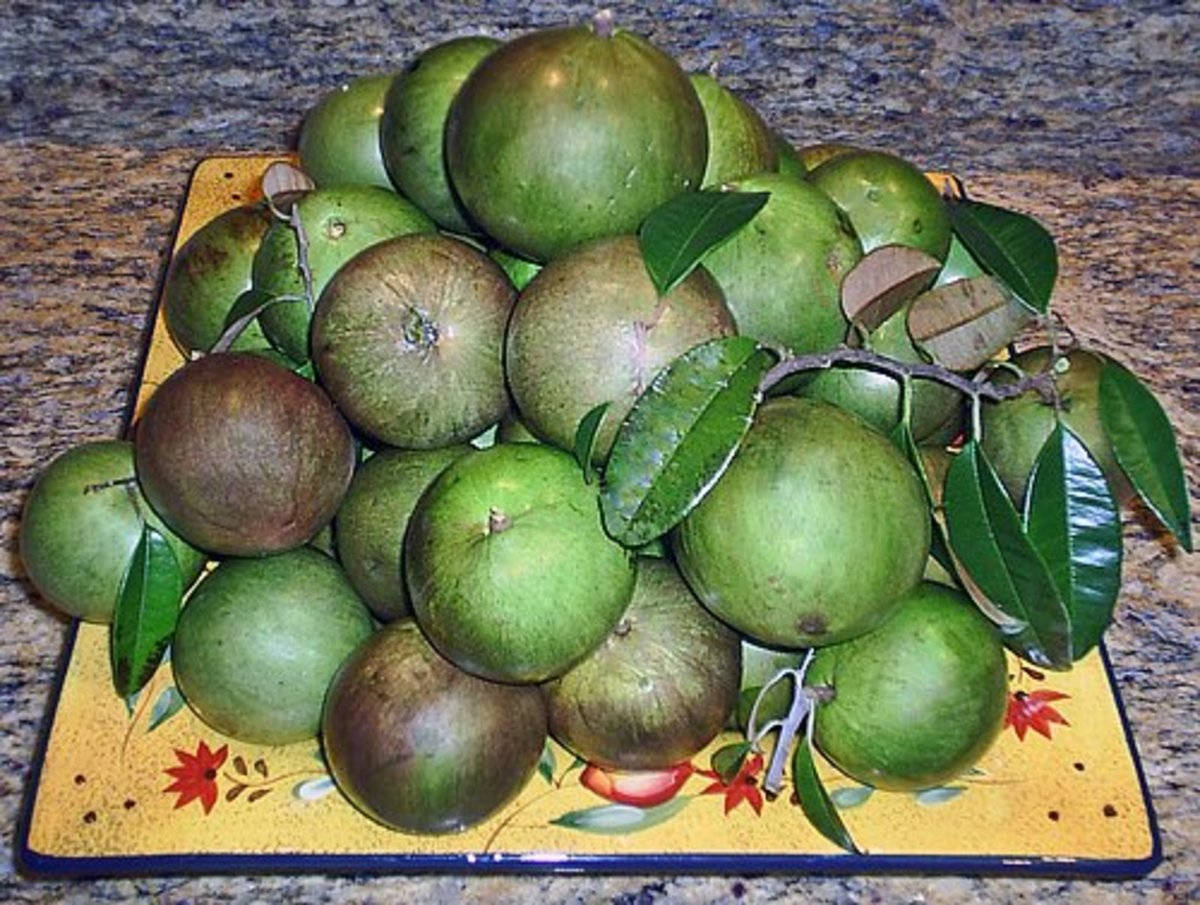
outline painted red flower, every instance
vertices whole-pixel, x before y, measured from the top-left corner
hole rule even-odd
[[[162,791],[179,794],[174,806],[179,809],[197,798],[202,804],[205,814],[209,813],[216,802],[218,794],[217,772],[225,761],[228,753],[227,745],[222,746],[213,753],[202,739],[194,755],[176,748],[174,752],[180,764],[164,771],[176,780]]]
[[[1019,740],[1023,740],[1028,729],[1031,728],[1048,739],[1052,738],[1050,727],[1054,722],[1069,727],[1068,721],[1049,703],[1070,697],[1066,694],[1046,689],[1041,689],[1030,692],[1018,691],[1010,695],[1005,718],[1005,727],[1013,726]]]
[[[614,802],[645,808],[664,803],[674,797],[695,769],[689,762],[660,770],[630,771],[607,770],[589,763],[582,772],[580,778],[581,784],[598,795]]]
[[[715,780],[699,794],[724,794],[724,811],[727,815],[743,801],[747,801],[757,814],[761,815],[763,803],[763,796],[758,786],[757,775],[763,768],[763,758],[761,754],[755,753],[746,758],[736,775],[727,783],[722,780],[720,774],[713,770],[698,770],[697,774]]]

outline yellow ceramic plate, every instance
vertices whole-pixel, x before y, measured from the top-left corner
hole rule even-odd
[[[878,792],[856,785],[823,762],[818,767],[863,855],[847,855],[812,830],[786,788],[776,800],[762,800],[758,772],[726,786],[705,775],[711,750],[736,739],[724,737],[663,783],[669,798],[649,808],[608,801],[583,784],[581,767],[563,749],[548,744],[540,768],[518,798],[485,823],[456,836],[407,836],[387,830],[357,813],[332,785],[315,742],[264,748],[222,737],[192,716],[175,687],[167,663],[135,699],[123,702],[111,689],[106,627],[82,624],[75,632],[18,844],[18,855],[29,872],[72,875],[230,871],[418,871],[839,872],[867,873],[881,871],[1129,876],[1145,874],[1160,860],[1160,845],[1143,778],[1104,655],[1096,650],[1066,674],[1041,674],[1010,657],[1010,724],[976,769],[947,786],[917,794]],[[215,214],[259,197],[259,178],[274,156],[205,159],[195,171],[176,239],[176,248]],[[166,333],[160,314],[150,340],[137,407],[182,360]]]

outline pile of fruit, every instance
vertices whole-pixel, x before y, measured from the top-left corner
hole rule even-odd
[[[1190,550],[1186,491],[1170,427],[1150,393],[1121,365],[1081,349],[1047,310],[1056,270],[1053,241],[1030,218],[941,191],[910,163],[888,153],[828,144],[795,150],[711,74],[686,75],[670,57],[601,14],[590,25],[539,30],[507,43],[480,36],[435,45],[394,76],[363,78],[324,98],[307,116],[299,139],[300,170],[268,178],[265,202],[228,211],[199,230],[175,256],[163,294],[165,325],[189,360],[155,390],[130,442],[88,443],[51,462],[29,497],[20,538],[26,570],[45,597],[73,617],[111,624],[114,686],[128,696],[150,677],[169,643],[176,682],[191,709],[214,730],[251,743],[284,744],[318,736],[337,787],[362,811],[390,827],[419,834],[455,831],[491,815],[527,783],[549,735],[601,771],[661,770],[688,761],[729,728],[746,735],[712,759],[723,777],[769,751],[766,789],[779,792],[787,759],[797,799],[822,833],[851,846],[812,768],[812,745],[859,782],[883,789],[927,789],[967,770],[1000,732],[1007,696],[1005,646],[1043,666],[1065,669],[1099,642],[1119,592],[1121,539],[1116,499],[1137,495]],[[1017,353],[1018,332],[1044,334],[1049,344]]]

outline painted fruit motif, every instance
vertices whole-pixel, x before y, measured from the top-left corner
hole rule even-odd
[[[541,682],[566,672],[600,644],[618,622],[632,595],[636,571],[630,555],[603,532],[595,484],[586,484],[574,458],[550,446],[526,443],[502,444],[456,459],[425,492],[412,515],[404,548],[405,572],[415,617],[435,647],[462,669],[497,682]]]
[[[937,786],[959,775],[977,761],[1001,732],[1007,701],[1006,657],[998,632],[963,593],[927,581],[906,594],[884,623],[866,636],[817,651],[806,677],[806,685],[832,689],[833,700],[816,708],[815,741],[822,752],[843,772],[871,787],[893,790],[915,790]]]
[[[544,685],[552,736],[587,762],[618,770],[654,770],[689,760],[720,732],[737,699],[741,646],[738,636],[701,607],[670,561],[645,558],[639,562],[637,580],[629,606],[612,632],[591,654],[564,675]]]
[[[502,357],[505,328],[516,296],[507,277],[485,254],[458,240],[443,236],[408,235],[377,244],[349,261],[326,286],[313,316],[312,357],[321,382],[353,425],[392,446],[428,449],[466,441],[498,421],[508,408]]]
[[[431,647],[414,623],[400,620],[380,630],[349,657],[330,686],[322,721],[324,755],[337,786],[356,807],[385,826],[408,833],[453,833],[480,822],[515,797],[533,774],[547,738],[545,708],[538,688],[489,682],[456,669]]]
[[[677,356],[703,341],[733,334],[735,328],[719,287],[707,272],[699,267],[661,299],[647,272],[636,236],[622,236],[595,241],[544,267],[520,296],[507,331],[505,367],[510,389],[523,421],[535,434],[564,449],[572,449],[579,420],[598,404],[610,403],[596,437],[594,460],[604,462],[621,421],[656,374]]]
[[[59,455],[41,472],[24,506],[19,537],[21,563],[28,577],[47,600],[67,615],[92,622],[109,623],[127,565],[146,523],[163,535],[175,555],[186,587],[198,576],[206,556],[173,533],[153,510],[135,481],[133,444],[126,441],[103,441],[81,444]]]
[[[649,211],[680,193],[699,188],[708,152],[704,114],[692,85],[674,60],[637,35],[612,26],[611,18],[600,15],[592,26],[542,29],[517,38],[491,53],[471,74],[454,99],[446,127],[446,154],[452,183],[472,219],[503,246],[534,261],[547,261],[597,237],[634,232]]]
[[[808,647],[835,644],[874,629],[921,576],[930,545],[929,511],[919,479],[903,455],[884,437],[850,414],[826,403],[783,396],[761,405],[741,448],[714,487],[676,529],[671,537],[679,568],[700,600],[717,616],[759,644],[782,647]]]
[[[357,456],[349,429],[322,388],[279,365],[251,353],[212,354],[184,365],[161,384],[147,404],[136,430],[135,458],[138,481],[153,508],[172,529],[199,548],[224,555],[253,556],[282,551],[306,542],[331,520],[350,482]]]
[[[189,705],[206,724],[239,740],[261,744],[285,744],[314,737],[319,729],[322,706],[328,686],[341,663],[374,630],[370,615],[336,563],[320,552],[305,547],[260,559],[226,560],[199,582],[180,614],[172,644],[172,667],[177,685]]]

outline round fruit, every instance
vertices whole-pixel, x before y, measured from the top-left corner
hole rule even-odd
[[[863,255],[857,239],[836,206],[823,193],[806,183],[781,174],[761,174],[730,185],[731,190],[771,193],[768,202],[742,230],[704,256],[703,263],[721,287],[741,334],[802,354],[830,349],[844,339],[848,325],[841,308],[840,293],[841,280]]]
[[[357,78],[324,95],[307,114],[302,125],[297,144],[301,167],[320,188],[341,184],[375,185],[389,190],[393,187],[385,167],[380,145],[380,122],[384,109],[384,101],[394,77],[391,73]]]
[[[935,288],[965,279],[970,279],[984,275],[985,272],[958,237],[952,234],[946,257],[942,267],[934,281],[933,287]]]
[[[702,180],[702,187],[717,186],[735,179],[759,173],[778,170],[779,155],[766,124],[752,107],[718,82],[713,76],[705,74],[693,74],[689,77],[704,111],[708,141],[708,156]]]
[[[502,359],[504,331],[516,295],[507,277],[487,256],[462,242],[447,237],[414,235],[382,242],[355,257],[327,284],[313,317],[312,354],[321,382],[354,425],[391,445],[413,448],[432,448],[468,440],[499,420],[508,407]]]
[[[474,231],[450,185],[444,151],[444,131],[451,103],[465,80],[481,61],[501,44],[498,40],[483,35],[452,39],[426,50],[396,79],[388,92],[378,135],[388,173],[397,189],[446,229],[459,232]]]
[[[1052,432],[1056,422],[1054,406],[1033,389],[1018,397],[998,402],[985,402],[982,408],[982,447],[1018,508],[1023,501],[1029,476],[1043,445]],[[1061,398],[1063,423],[1077,435],[1104,473],[1115,498],[1121,501],[1130,499],[1134,492],[1118,463],[1100,419],[1099,384],[1105,360],[1101,354],[1074,348],[1065,358],[1066,369],[1055,373],[1054,381]],[[1026,350],[1013,357],[1012,363],[1028,374],[1042,373],[1050,366],[1050,348],[1044,346]],[[1009,384],[1017,378],[1010,372],[999,370],[990,378],[996,384]]]
[[[621,422],[656,374],[677,356],[708,339],[734,334],[735,329],[720,289],[709,274],[700,267],[661,299],[648,275],[636,237],[624,236],[596,241],[546,266],[521,294],[507,332],[505,368],[513,398],[526,425],[538,435],[565,449],[572,449],[579,420],[598,404],[610,402],[596,438],[594,459],[603,463]]]
[[[401,548],[410,516],[421,493],[452,461],[471,450],[467,445],[425,451],[385,450],[371,457],[356,473],[335,517],[337,555],[351,583],[378,618],[388,621],[410,614],[409,598],[401,573]]]
[[[803,146],[796,150],[796,154],[808,173],[810,173],[824,163],[835,158],[863,150],[857,146],[841,143],[831,142]]]
[[[890,374],[869,368],[836,366],[815,373],[803,384],[800,393],[805,396],[830,402],[855,414],[882,433],[889,433],[902,417],[900,380]],[[952,418],[963,403],[963,396],[951,387],[929,380],[913,379],[912,384],[911,427],[914,438],[920,442]],[[915,363],[925,361],[911,340],[907,325],[908,304],[891,316],[869,336],[872,350],[900,361]]]
[[[816,707],[815,740],[822,753],[847,775],[874,788],[894,790],[916,790],[938,785],[961,774],[979,759],[1002,729],[1007,699],[1006,657],[997,631],[963,594],[937,584],[923,583],[904,597],[890,617],[879,628],[860,638],[816,652],[806,677],[807,686],[831,688],[834,698]]]
[[[40,474],[25,503],[19,537],[21,563],[31,582],[48,601],[66,614],[86,621],[106,623],[111,621],[118,592],[132,553],[147,523],[165,537],[175,555],[186,587],[197,577],[206,557],[171,532],[152,510],[135,482],[133,444],[123,441],[107,441],[82,444],[56,457]]]
[[[509,443],[520,442],[526,442],[537,443],[541,442],[520,420],[513,411],[508,411],[499,422],[496,435],[496,441]]]
[[[664,768],[690,759],[720,732],[737,698],[740,664],[740,638],[700,606],[672,564],[664,560],[642,560],[629,608],[603,643],[570,671],[544,686],[552,736],[587,762],[611,769],[646,770]]]
[[[333,517],[353,474],[356,454],[350,431],[323,391],[313,383],[264,358],[246,353],[208,355],[173,372],[151,397],[138,424],[135,442],[136,475],[149,502],[170,527],[197,547],[225,555],[252,556],[281,551],[307,542]]]
[[[316,550],[301,548],[261,559],[224,561],[198,584],[180,614],[172,644],[172,666],[179,691],[201,719],[216,730],[239,740],[259,744],[285,744],[314,737],[319,729],[323,699],[339,665],[374,630],[370,615],[335,562]]]
[[[435,224],[409,202],[392,191],[365,185],[339,185],[309,192],[295,204],[307,241],[307,261],[312,277],[312,300],[315,305],[330,278],[349,260],[363,250],[392,237],[414,233],[434,233]],[[264,237],[253,264],[253,287],[272,296],[287,296],[301,300],[274,304],[263,311],[259,318],[264,332],[274,345],[298,362],[308,361],[310,352],[309,341],[311,310],[305,300],[306,286],[299,264],[297,234],[289,223],[276,222]]]
[[[446,833],[460,831],[484,819],[515,797],[531,777],[544,749],[547,717],[538,688],[490,683],[458,670],[434,651],[413,623],[405,621],[386,626],[355,651],[339,671],[330,688],[321,724],[324,755],[338,788],[360,810],[389,828],[411,833]]]
[[[898,156],[876,151],[858,151],[834,157],[811,172],[808,180],[831,197],[849,218],[861,242],[864,254],[887,244],[900,244],[918,248],[943,262],[946,257],[951,236],[949,216],[938,191],[919,169]]]
[[[250,205],[229,210],[210,221],[193,234],[173,257],[164,283],[162,307],[165,325],[176,346],[189,358],[193,352],[208,352],[223,333],[227,317],[237,298],[251,287],[251,267],[256,252],[274,220],[266,205]],[[252,322],[234,342],[234,349],[241,350],[268,347],[269,343],[256,322]]]
[[[472,218],[505,247],[539,262],[554,258],[585,241],[608,235],[635,232],[648,212],[678,194],[699,187],[708,153],[704,112],[687,77],[672,59],[643,39],[598,16],[598,26],[542,29],[516,39],[490,54],[470,75],[452,104],[446,128],[446,153],[451,181]]]
[[[635,579],[635,566],[626,551],[606,536],[601,524],[595,484],[587,485],[574,458],[549,446],[520,443],[499,445],[457,459],[422,496],[411,519],[404,548],[404,567],[416,619],[437,649],[464,670],[501,682],[539,682],[560,675],[600,644],[617,623],[629,602]]]
[[[701,601],[715,614],[757,643],[785,647],[808,647],[838,643],[873,629],[922,575],[930,544],[929,511],[919,479],[903,455],[885,438],[855,417],[825,403],[783,396],[761,405],[739,451],[717,483],[684,520],[672,537],[680,569]]]

